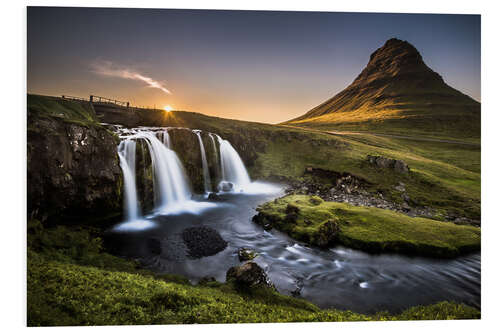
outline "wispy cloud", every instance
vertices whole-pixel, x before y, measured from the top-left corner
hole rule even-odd
[[[171,94],[171,92],[167,89],[163,83],[152,78],[144,75],[132,69],[118,66],[110,61],[97,61],[90,65],[92,72],[100,75],[107,76],[117,77],[127,79],[141,81],[147,84],[148,87],[159,89],[167,94]]]

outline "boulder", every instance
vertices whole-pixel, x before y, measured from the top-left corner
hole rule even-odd
[[[368,154],[367,159],[370,164],[374,165],[379,168],[391,169],[398,173],[406,174],[410,171],[408,165],[404,162],[405,161],[392,159],[380,156],[375,156],[369,155]]]
[[[244,287],[250,287],[259,286],[272,287],[272,285],[269,281],[267,276],[263,269],[254,262],[250,261],[240,266],[232,267],[227,271],[226,276],[226,281],[234,281],[238,285]]]
[[[189,256],[193,258],[199,258],[207,256],[211,256],[223,250],[227,247],[227,243],[216,230],[209,227],[203,226],[198,227],[192,227],[184,229],[182,233],[182,237],[186,246],[187,246]]]
[[[219,185],[219,190],[224,192],[228,192],[233,190],[234,186],[234,184],[230,182],[224,181],[222,181]]]
[[[335,219],[330,219],[322,224],[319,229],[314,238],[313,243],[317,246],[322,247],[326,247],[333,244],[337,238],[340,230],[339,226],[338,221],[334,220]]]
[[[253,260],[257,255],[253,250],[246,248],[243,247],[238,249],[238,255],[239,259],[241,262],[246,261]]]

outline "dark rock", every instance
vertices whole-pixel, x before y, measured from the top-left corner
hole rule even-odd
[[[243,248],[243,247],[238,249],[238,255],[240,262],[252,260],[258,255],[252,250],[247,248]]]
[[[225,201],[222,197],[215,193],[210,193],[208,196],[208,200],[215,201]]]
[[[273,228],[272,223],[273,222],[269,220],[267,216],[259,212],[258,214],[253,216],[252,219],[253,222],[260,225],[261,226],[267,231],[271,230]]]
[[[269,281],[267,276],[263,269],[254,262],[250,261],[240,266],[232,267],[227,271],[226,276],[226,281],[233,281],[237,284],[243,287],[249,287],[260,286],[271,287],[272,285]]]
[[[91,122],[72,122],[60,117],[42,116],[37,110],[28,108],[27,155],[27,192],[28,214],[29,218],[36,218],[43,222],[48,219],[53,223],[78,223],[84,221],[88,221],[90,216],[97,220],[105,216],[114,216],[119,218],[122,212],[122,175],[116,150],[119,140],[110,132],[103,127]],[[54,103],[63,103],[55,99]]]
[[[337,238],[340,230],[338,223],[338,221],[331,219],[322,224],[319,229],[314,240],[314,244],[320,247],[326,247],[333,244]]]
[[[149,238],[147,241],[147,246],[149,251],[154,254],[156,255],[160,255],[162,251],[162,245],[160,240],[156,238]]]
[[[289,203],[286,208],[285,211],[285,213],[290,214],[298,214],[300,209],[299,208],[298,206],[292,203]]]
[[[205,285],[216,282],[216,279],[214,277],[208,276],[204,276],[206,277],[201,278],[199,282],[197,283],[200,285]]]
[[[404,161],[387,158],[381,156],[377,156],[367,155],[367,159],[369,163],[376,166],[380,168],[391,169],[395,171],[396,172],[406,174],[410,171],[408,166]]]
[[[198,227],[192,227],[184,229],[182,233],[182,237],[188,249],[189,256],[195,258],[201,258],[201,257],[214,255],[219,252],[223,250],[227,247],[227,243],[220,235],[217,231],[211,228],[204,226]]]

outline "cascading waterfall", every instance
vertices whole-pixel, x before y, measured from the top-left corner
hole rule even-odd
[[[176,153],[171,148],[171,142],[168,130],[161,128],[151,128],[129,129],[121,128],[117,131],[122,139],[118,147],[118,152],[120,163],[124,178],[124,207],[126,222],[116,227],[116,230],[141,230],[145,228],[154,227],[155,223],[149,217],[145,218],[140,214],[136,182],[136,146],[138,141],[141,146],[143,167],[145,168],[145,146],[147,146],[150,157],[153,179],[154,205],[154,214],[199,213],[205,209],[216,207],[220,204],[210,202],[193,200],[189,182],[182,164]],[[217,157],[217,149],[214,136],[216,137],[219,144],[220,175],[223,177],[218,187],[223,191],[243,192],[250,194],[262,193],[274,190],[257,182],[252,183],[243,162],[237,152],[228,141],[215,134],[209,133]],[[211,191],[211,182],[206,153],[200,130],[183,129],[191,131],[196,134],[200,147],[204,180],[204,188],[206,193]]]
[[[217,149],[213,133],[209,133],[209,136],[212,142],[213,148],[213,149],[215,156],[216,161],[218,161]],[[222,173],[221,170],[219,176]],[[220,165],[219,166],[220,168]]]
[[[132,137],[139,139],[144,139],[148,147],[152,162],[153,172],[153,183],[155,198],[155,206],[159,208],[167,208],[191,199],[191,193],[183,167],[175,152],[168,148],[151,132],[139,132]]]
[[[220,157],[222,176],[222,180],[221,185],[224,181],[232,184],[236,190],[242,190],[249,185],[250,185],[251,181],[243,162],[237,152],[228,141],[223,139],[218,135],[216,135],[219,143]],[[221,188],[223,189],[223,185]]]
[[[170,149],[172,149],[171,141],[170,136],[168,132],[168,127],[163,133],[163,143]]]
[[[202,138],[201,137],[201,131],[199,130],[193,130],[193,133],[195,133],[198,139],[201,153],[202,165],[204,181],[204,187],[205,193],[207,193],[211,192],[211,181],[210,174],[208,169],[208,165],[207,161],[206,154]]]
[[[133,221],[138,218],[139,212],[137,197],[135,164],[136,144],[135,140],[128,139],[121,142],[118,147],[118,154],[123,175],[124,181],[124,202],[125,216],[127,221]]]

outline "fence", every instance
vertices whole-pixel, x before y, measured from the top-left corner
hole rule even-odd
[[[147,110],[154,111],[158,111],[157,107],[146,107],[130,106],[130,103],[127,101],[121,101],[100,96],[91,95],[88,99],[80,97],[66,95],[62,95],[63,99],[76,101],[83,102],[89,102],[93,104],[115,106],[119,108],[125,108],[131,111],[143,111]]]

